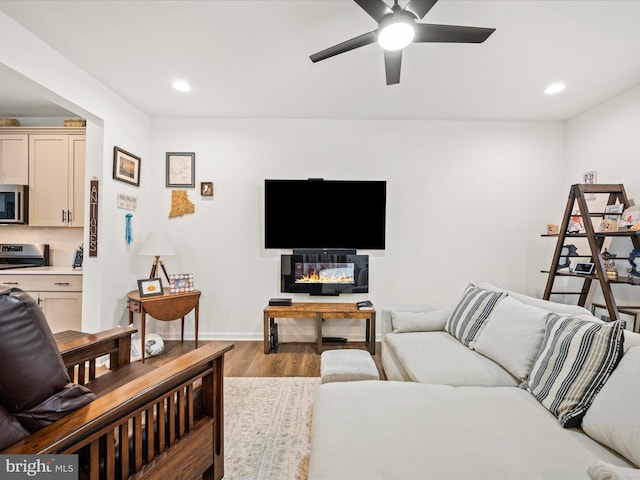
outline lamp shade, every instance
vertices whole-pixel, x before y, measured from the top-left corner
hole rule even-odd
[[[162,256],[175,255],[175,251],[167,236],[163,233],[155,232],[149,232],[139,253],[141,255]]]

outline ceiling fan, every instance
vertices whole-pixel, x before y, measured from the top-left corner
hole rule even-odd
[[[402,56],[402,49],[412,42],[478,43],[484,42],[496,29],[492,28],[417,23],[416,20],[422,19],[439,0],[410,0],[404,8],[398,6],[398,0],[394,0],[394,4],[391,8],[382,0],[353,0],[379,24],[376,30],[358,36],[311,55],[310,58],[314,63],[331,57],[378,41],[384,51],[386,78],[387,85],[399,84]]]

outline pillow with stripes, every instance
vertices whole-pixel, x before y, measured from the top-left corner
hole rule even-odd
[[[486,321],[494,308],[501,300],[507,296],[507,292],[496,292],[483,289],[470,284],[466,288],[460,300],[451,313],[445,325],[445,331],[453,336],[467,347],[473,349],[476,341],[484,326]]]
[[[623,353],[624,333],[625,321],[603,323],[552,314],[548,318],[545,334],[541,348],[535,360],[528,381],[522,386],[529,391],[552,413],[556,416],[563,427],[573,427],[578,426],[593,400],[617,365]]]

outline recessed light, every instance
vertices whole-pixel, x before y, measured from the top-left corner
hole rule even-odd
[[[550,95],[558,93],[562,91],[566,88],[566,85],[562,83],[555,83],[546,87],[544,91],[545,94]]]
[[[187,92],[191,91],[191,89],[190,85],[186,82],[182,80],[177,80],[172,83],[172,87],[177,90],[181,92]]]

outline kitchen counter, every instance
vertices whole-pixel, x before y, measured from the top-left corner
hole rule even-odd
[[[56,266],[31,267],[23,268],[16,268],[0,270],[0,275],[82,275],[82,268],[77,268],[73,269],[71,266],[61,265]]]

